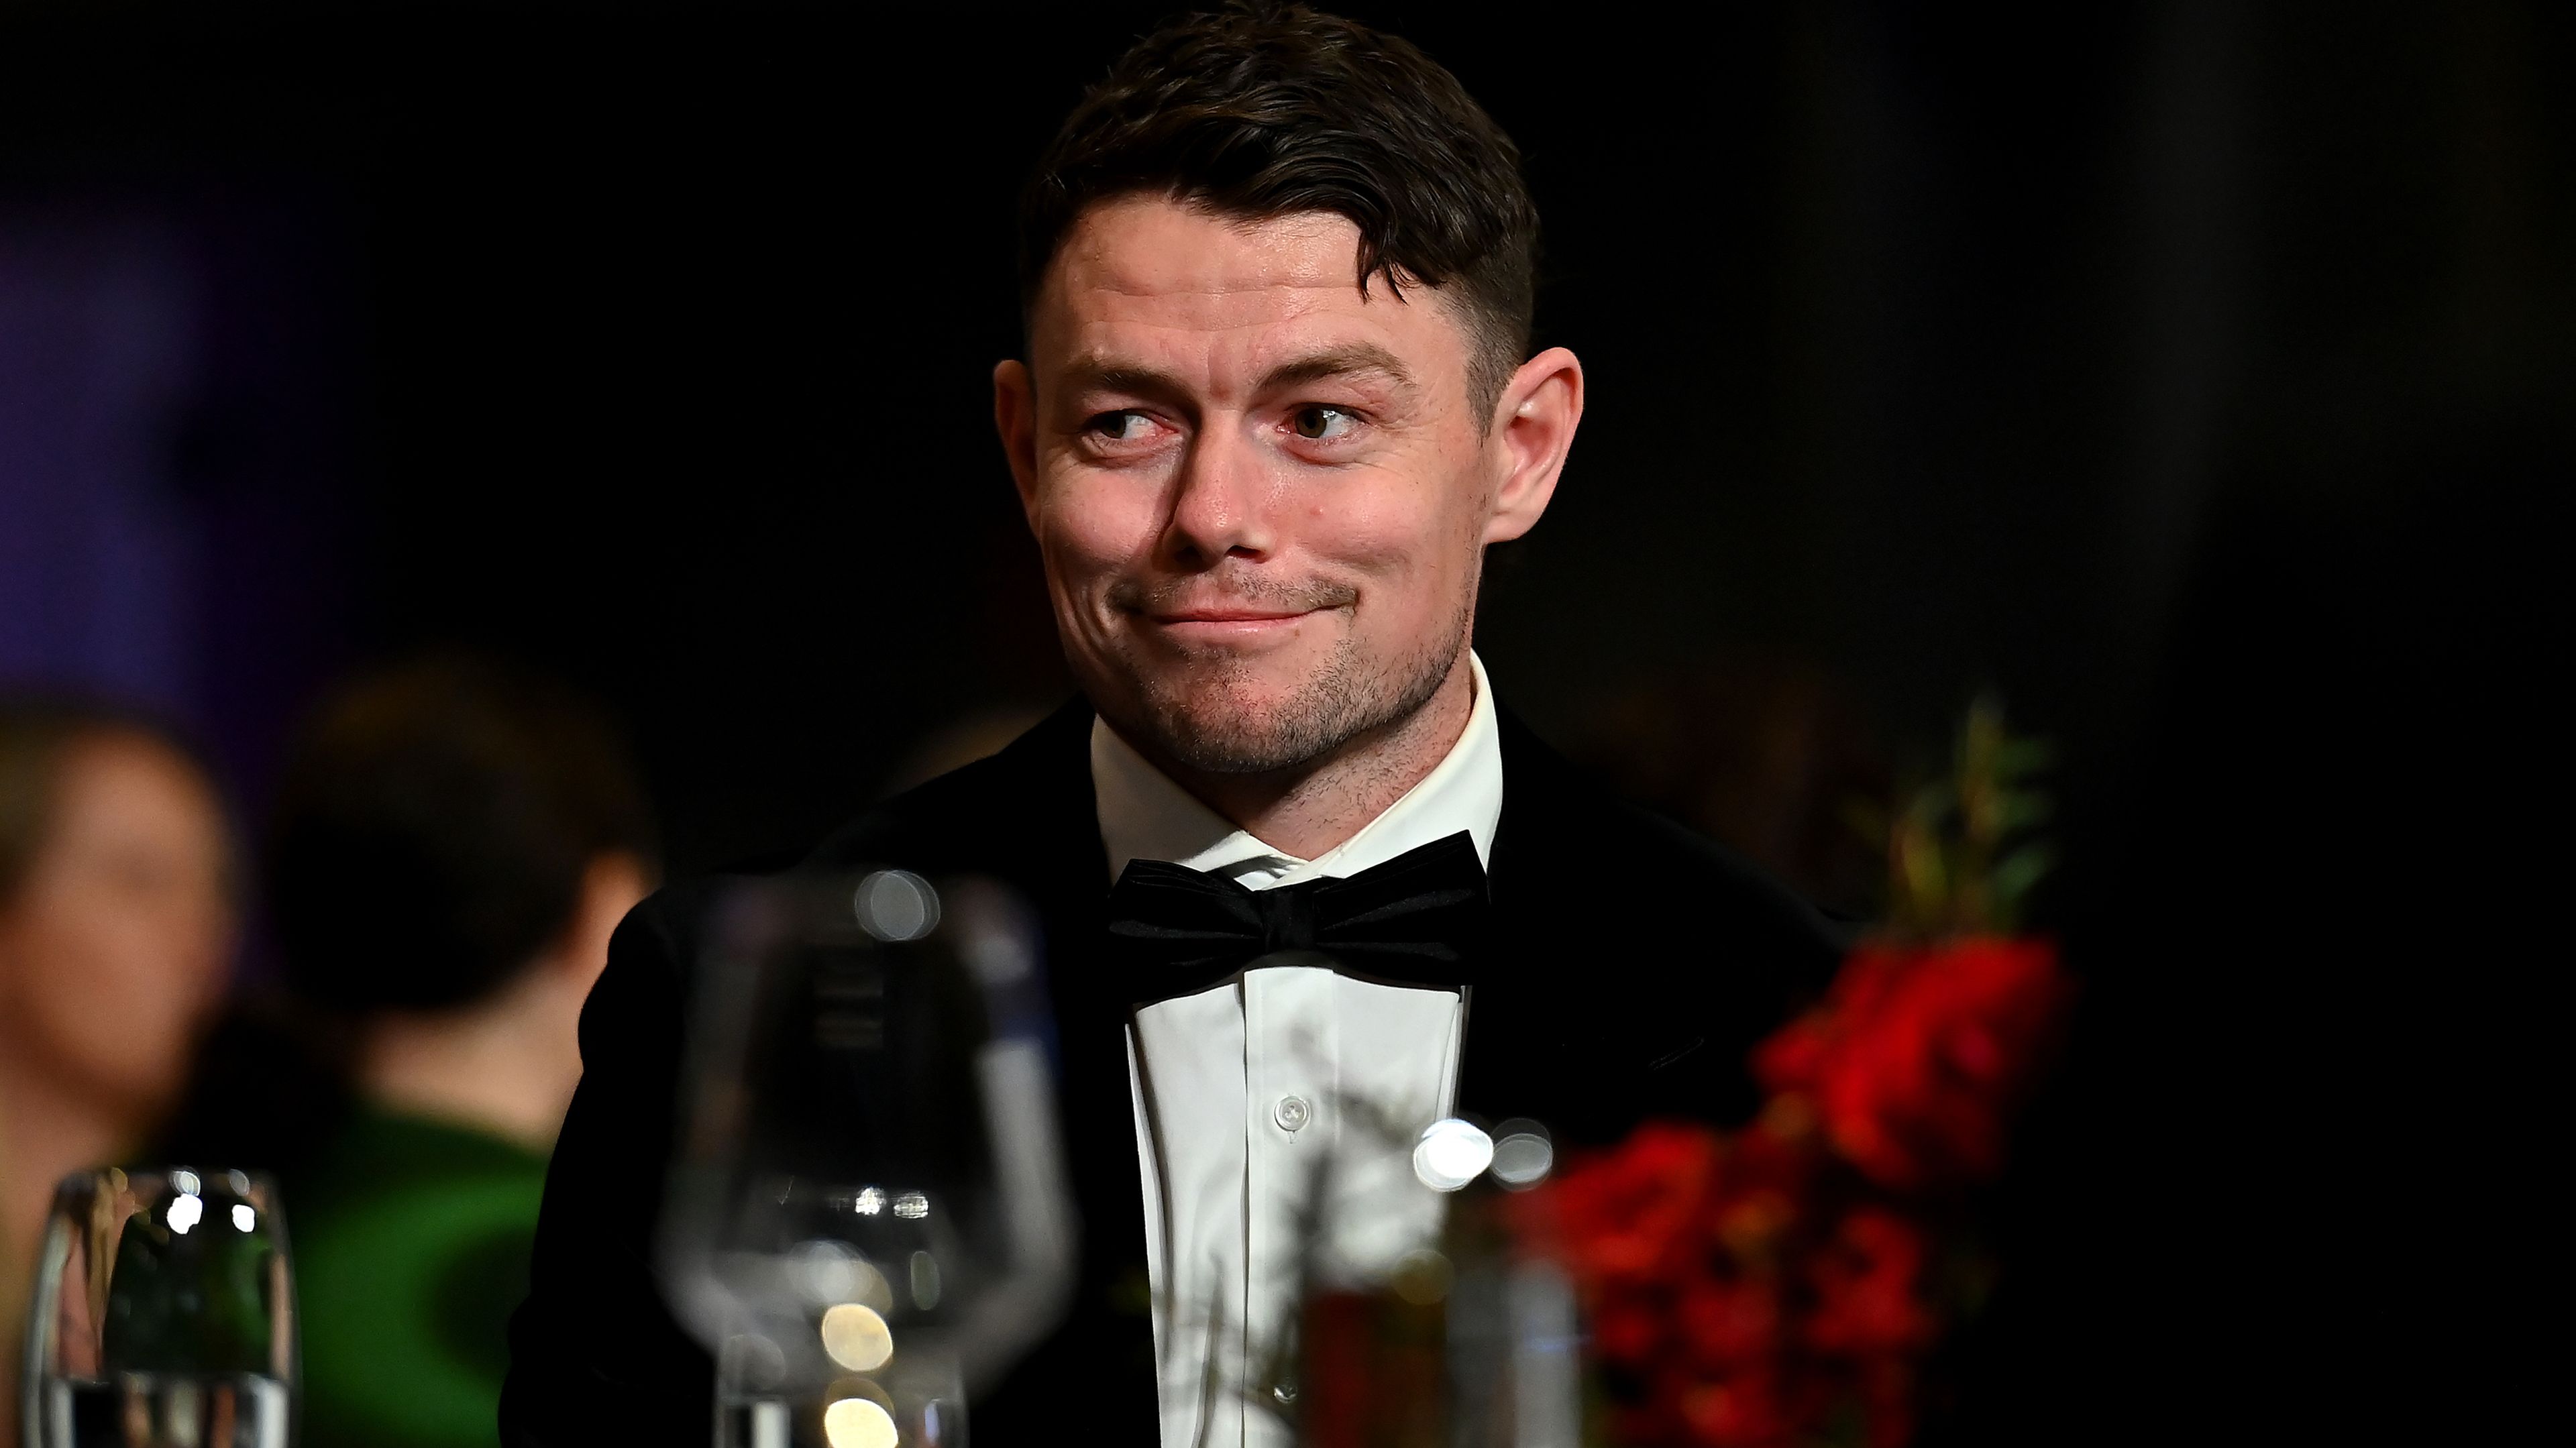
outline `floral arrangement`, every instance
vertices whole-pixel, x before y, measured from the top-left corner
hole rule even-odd
[[[2049,865],[2045,847],[2027,838],[2047,807],[2026,782],[2046,761],[2040,746],[2007,735],[1998,709],[1982,702],[1968,713],[1950,776],[1918,792],[1902,813],[1865,822],[1888,842],[1892,920],[1852,951],[1819,1003],[1759,1046],[1753,1065],[1768,1102],[1752,1124],[1730,1133],[1697,1125],[1649,1124],[1616,1149],[1579,1161],[1513,1205],[1529,1231],[1552,1241],[1588,1314],[1609,1439],[1632,1445],[1902,1445],[1919,1421],[1926,1359],[1946,1332],[1974,1311],[1993,1274],[1971,1231],[1966,1193],[2002,1169],[2011,1113],[2040,1068],[2070,993],[2049,941],[2015,934],[2021,903]]]

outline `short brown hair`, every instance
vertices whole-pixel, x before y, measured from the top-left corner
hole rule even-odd
[[[1024,194],[1021,217],[1021,283],[1024,306],[1033,303],[1063,238],[1087,207],[1118,196],[1161,193],[1234,219],[1265,220],[1302,212],[1336,212],[1358,227],[1357,282],[1363,290],[1379,274],[1398,295],[1407,284],[1454,289],[1472,326],[1468,376],[1471,397],[1488,410],[1529,349],[1539,222],[1512,142],[1448,71],[1405,40],[1299,5],[1254,3],[1175,18],[1138,41],[1084,97],[1046,150]]]
[[[513,981],[571,922],[589,864],[604,852],[624,850],[650,862],[654,836],[647,804],[611,725],[591,704],[550,681],[482,658],[440,654],[368,674],[341,687],[308,724],[287,765],[271,820],[268,881],[272,920],[286,985],[308,1003],[353,1015],[385,1010],[439,1010],[475,1003]]]

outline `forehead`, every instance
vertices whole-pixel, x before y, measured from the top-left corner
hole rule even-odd
[[[1078,218],[1052,264],[1031,316],[1032,359],[1039,367],[1086,354],[1186,353],[1211,366],[1249,365],[1287,353],[1356,340],[1375,341],[1432,375],[1463,369],[1465,340],[1447,302],[1429,287],[1407,286],[1402,296],[1379,275],[1363,294],[1357,274],[1358,228],[1338,213],[1314,212],[1256,221],[1232,220],[1165,197],[1128,197],[1093,205]]]
[[[62,813],[57,825],[128,826],[147,818],[161,824],[180,817],[193,822],[215,808],[211,789],[191,764],[157,741],[116,731],[80,740],[64,756],[56,788],[56,808]]]

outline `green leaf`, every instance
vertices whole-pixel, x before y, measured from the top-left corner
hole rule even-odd
[[[1997,902],[2008,909],[2015,904],[2053,868],[2056,862],[2054,849],[2045,842],[2035,842],[2014,851],[1996,865],[1993,877],[1993,888]]]
[[[2054,802],[2050,796],[2038,790],[2004,791],[1998,798],[1997,817],[2000,830],[2007,834],[2044,823],[2054,816]]]
[[[1892,813],[1855,803],[1844,815],[1863,836],[1883,844],[1888,854],[1890,923],[1900,931],[1933,935],[2013,928],[2015,906],[2053,866],[2055,856],[2033,838],[2054,815],[2054,801],[2031,778],[2052,766],[2057,752],[2048,742],[2018,737],[2010,731],[1999,697],[1981,690],[1959,718],[1946,773],[1896,795]],[[2006,845],[2015,841],[2031,842],[2006,854]]]
[[[2055,764],[2056,750],[2048,740],[2015,738],[2006,740],[1997,748],[1993,763],[1994,772],[2000,779],[2013,779],[2042,771]]]
[[[1907,824],[1925,828],[1932,828],[1943,815],[1956,808],[1959,793],[1951,783],[1945,781],[1928,784],[1917,790],[1908,803],[1904,817]]]
[[[1930,835],[1908,832],[1900,841],[1898,853],[1908,898],[1913,902],[1917,918],[1926,921],[1938,919],[1949,893],[1950,872],[1939,841]]]

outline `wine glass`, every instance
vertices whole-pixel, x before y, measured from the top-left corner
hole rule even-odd
[[[74,1174],[58,1187],[37,1260],[25,1361],[21,1435],[29,1448],[285,1448],[293,1438],[297,1359],[294,1299],[286,1234],[274,1184],[258,1173],[174,1167],[105,1169]]]
[[[1553,1257],[1548,1236],[1512,1198],[1540,1184],[1554,1168],[1553,1135],[1538,1121],[1516,1117],[1489,1128],[1465,1118],[1444,1118],[1407,1135],[1381,1113],[1373,1130],[1367,1102],[1344,1101],[1342,1117],[1359,1128],[1347,1133],[1304,1214],[1304,1298],[1291,1393],[1280,1395],[1286,1435],[1315,1448],[1366,1442],[1390,1448],[1576,1448],[1582,1440],[1579,1334],[1571,1282]]]
[[[661,1278],[679,1319],[718,1359],[719,1448],[957,1448],[966,1441],[965,1405],[1058,1323],[1072,1292],[1075,1232],[1057,1130],[1049,1024],[1034,917],[1010,892],[981,879],[934,882],[898,869],[809,873],[739,886],[715,905],[687,1053],[679,1145],[672,1165],[660,1252]]]

